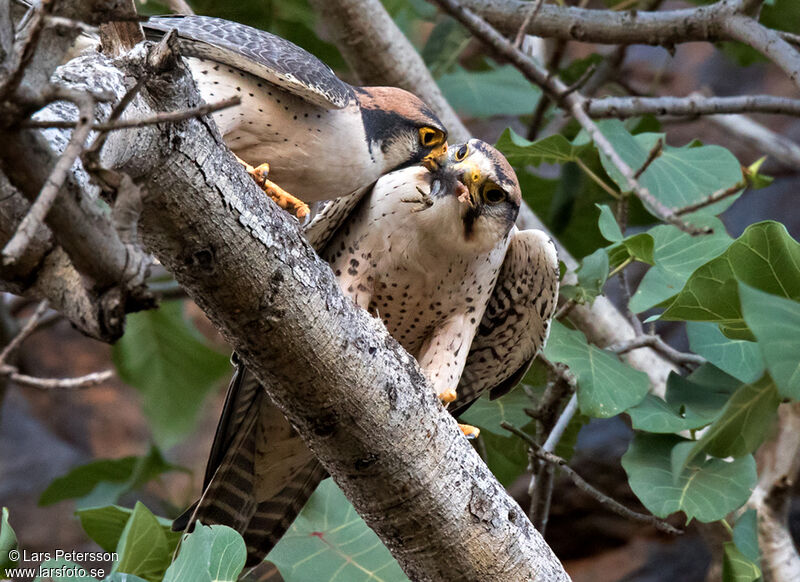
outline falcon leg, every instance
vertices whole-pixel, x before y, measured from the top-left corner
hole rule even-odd
[[[263,163],[256,167],[252,166],[237,156],[238,161],[245,166],[247,171],[265,193],[282,208],[295,214],[299,220],[303,220],[309,213],[309,207],[301,200],[284,190],[278,185],[267,179],[269,171],[269,163]]]
[[[418,185],[416,188],[420,196],[402,198],[400,202],[408,203],[421,204],[418,207],[412,208],[411,212],[420,212],[426,210],[435,203],[434,202],[429,193],[424,192]]]

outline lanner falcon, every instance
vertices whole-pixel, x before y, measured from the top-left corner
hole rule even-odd
[[[321,255],[329,261],[346,296],[383,321],[391,335],[418,360],[432,386],[456,416],[487,390],[496,398],[517,384],[546,340],[558,293],[558,261],[553,243],[543,231],[531,230],[520,231],[514,226],[521,200],[520,186],[512,169],[499,152],[479,139],[465,144],[451,147],[441,166],[404,168],[382,177],[345,220],[335,206],[348,203],[345,198],[333,201],[312,225],[335,234],[325,237],[312,233]],[[246,539],[249,566],[259,563],[289,526],[326,472],[246,368],[240,365],[231,385],[207,466],[204,497],[173,524],[179,530],[198,519],[204,523],[221,523],[236,528]],[[335,229],[323,224],[328,218],[339,224]]]
[[[394,87],[354,87],[340,80],[329,67],[308,52],[288,41],[264,31],[222,19],[200,16],[164,16],[151,18],[143,25],[150,38],[158,38],[171,29],[176,31],[181,52],[185,56],[203,99],[210,103],[234,96],[242,98],[239,106],[216,112],[213,117],[226,143],[273,198],[285,208],[296,211],[301,218],[309,212],[304,203],[336,198],[373,184],[380,176],[395,169],[442,157],[447,149],[445,128],[433,112],[413,94]]]

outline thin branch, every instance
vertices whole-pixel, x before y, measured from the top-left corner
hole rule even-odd
[[[645,161],[634,174],[634,178],[638,180],[641,176],[648,168],[661,154],[663,152],[664,142],[663,138],[660,138],[653,147],[650,151],[646,160]]]
[[[633,511],[600,491],[588,483],[569,466],[566,460],[545,450],[535,442],[533,438],[514,426],[504,421],[500,426],[526,441],[530,445],[532,452],[538,459],[557,466],[571,479],[575,486],[612,511],[628,519],[653,526],[660,531],[675,535],[681,535],[685,532],[672,526],[667,522],[652,515],[648,515]]]
[[[11,354],[15,352],[26,338],[35,330],[48,308],[48,301],[45,300],[40,302],[35,311],[22,328],[3,349],[0,353],[0,365],[5,364]]]
[[[52,8],[53,0],[44,0],[32,6],[24,19],[24,26],[15,39],[12,57],[7,67],[8,72],[0,85],[0,100],[6,100],[18,87],[23,78],[26,66],[32,59],[44,26],[45,18]]]
[[[68,390],[89,388],[108,381],[114,374],[113,370],[108,370],[101,372],[91,373],[83,376],[72,378],[38,378],[18,373],[17,368],[5,364],[0,367],[0,375],[7,377],[16,384],[39,389],[50,390]]]
[[[718,190],[710,195],[695,203],[676,210],[676,214],[680,215],[684,215],[706,207],[716,203],[724,199],[734,195],[740,192],[747,187],[746,181],[742,181],[728,188]]]
[[[62,89],[58,91],[63,99],[68,99],[77,105],[79,112],[79,118],[68,144],[59,158],[35,202],[31,206],[30,210],[20,224],[16,232],[2,251],[3,263],[7,265],[16,263],[24,253],[26,248],[44,221],[63,185],[72,166],[85,147],[85,143],[90,133],[94,114],[95,102],[92,96],[84,92]]]
[[[490,46],[514,65],[531,81],[538,85],[563,108],[571,113],[593,140],[600,151],[609,158],[625,179],[630,190],[646,204],[654,214],[663,221],[673,225],[690,234],[702,234],[712,232],[708,227],[696,227],[683,221],[677,216],[634,178],[634,172],[618,153],[583,109],[586,99],[577,91],[572,92],[563,82],[550,76],[546,70],[516,48],[485,21],[459,4],[456,0],[429,0],[439,6],[460,22],[478,38]]]
[[[606,349],[616,354],[621,355],[633,350],[645,347],[653,348],[669,360],[678,365],[701,365],[706,363],[706,359],[700,356],[694,354],[681,352],[670,346],[658,335],[640,335],[628,341],[607,347]]]
[[[546,451],[554,451],[558,443],[561,439],[565,431],[578,409],[577,394],[573,393],[571,397],[555,425],[548,436],[542,447]]]
[[[521,45],[530,24],[543,4],[543,0],[534,0],[529,5],[524,19],[515,37],[514,46],[519,48]]]
[[[187,119],[198,117],[239,105],[242,99],[238,96],[234,96],[223,100],[209,104],[202,105],[178,111],[163,112],[141,119],[133,119],[99,122],[92,125],[90,129],[104,132],[144,127],[150,125],[183,121]],[[49,128],[68,129],[76,127],[77,122],[57,120],[32,120],[23,122],[22,126],[28,128]]]
[[[585,106],[587,113],[594,118],[613,118],[622,119],[650,114],[658,116],[690,116],[743,113],[759,113],[788,115],[800,117],[800,100],[766,95],[758,95],[727,97],[708,97],[696,94],[685,97],[607,97],[595,99],[587,99]]]

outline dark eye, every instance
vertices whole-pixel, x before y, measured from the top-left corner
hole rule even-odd
[[[468,147],[465,143],[465,145],[463,145],[455,152],[454,156],[456,161],[462,161],[467,155],[468,151]]]
[[[506,193],[502,190],[496,187],[490,187],[485,190],[483,195],[486,202],[490,204],[497,204],[503,202],[506,198]]]
[[[419,136],[421,145],[425,147],[432,147],[440,144],[443,140],[443,134],[438,130],[428,127],[423,127],[419,129]]]

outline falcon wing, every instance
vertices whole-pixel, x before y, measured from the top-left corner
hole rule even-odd
[[[308,224],[303,230],[305,236],[317,253],[321,253],[336,232],[350,216],[355,208],[367,192],[371,191],[375,184],[371,184],[348,195],[331,200]]]
[[[546,341],[556,306],[559,282],[559,267],[555,246],[547,234],[538,230],[519,230],[514,226],[510,245],[474,340],[457,391],[458,399],[448,407],[455,417],[464,412],[486,389],[490,390],[493,399],[503,395],[519,382]]]
[[[222,524],[232,527],[241,533],[247,546],[249,567],[258,564],[285,532],[320,482],[327,474],[279,410],[271,402],[256,378],[240,363],[232,380],[215,437],[206,471],[203,494],[200,500],[174,521],[173,530],[182,531],[190,528],[197,519],[206,524]]]
[[[286,90],[309,102],[327,109],[340,109],[346,107],[354,97],[352,88],[338,78],[330,68],[314,56],[289,41],[264,31],[223,19],[201,16],[178,16],[151,17],[143,26],[149,38],[157,39],[170,30],[177,30],[180,49],[184,55],[209,59],[244,71]]]

